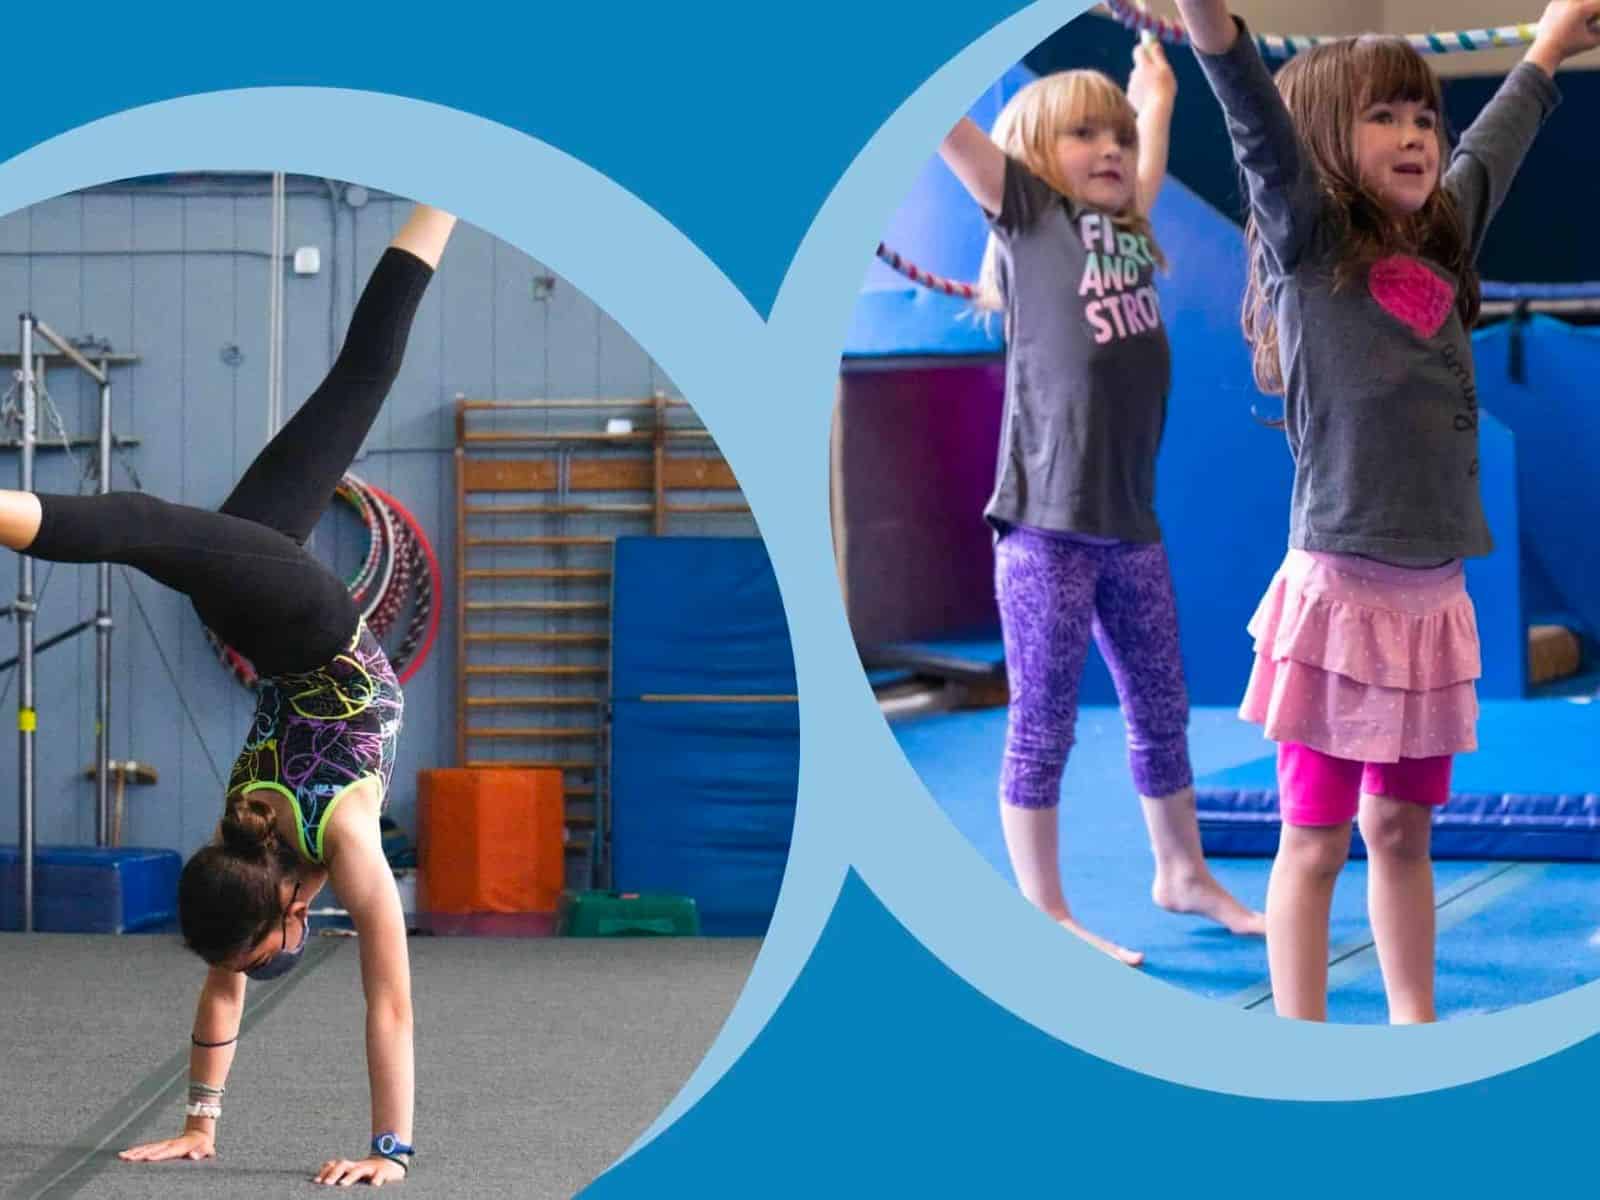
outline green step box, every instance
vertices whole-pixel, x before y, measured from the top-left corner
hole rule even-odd
[[[645,893],[608,890],[564,891],[557,905],[557,934],[570,937],[632,937],[695,936],[699,934],[698,910],[692,897],[667,893]]]

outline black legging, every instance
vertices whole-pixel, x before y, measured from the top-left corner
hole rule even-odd
[[[25,554],[50,561],[124,563],[189,597],[203,622],[265,675],[297,673],[323,666],[346,648],[358,625],[359,612],[345,585],[303,547],[371,428],[398,373],[415,312],[434,271],[411,253],[390,247],[382,256],[354,310],[343,346],[326,379],[258,455],[218,512],[171,503],[141,493],[116,492],[101,496],[40,494],[42,525]]]

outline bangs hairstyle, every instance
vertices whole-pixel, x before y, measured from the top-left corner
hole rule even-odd
[[[1334,268],[1335,291],[1360,282],[1373,262],[1394,252],[1428,257],[1448,268],[1460,281],[1456,306],[1467,328],[1477,320],[1480,303],[1479,281],[1458,211],[1448,192],[1438,185],[1419,211],[1406,218],[1394,218],[1361,185],[1355,150],[1356,127],[1361,114],[1375,103],[1420,102],[1435,112],[1441,176],[1449,157],[1440,82],[1423,57],[1401,38],[1366,36],[1319,45],[1293,57],[1277,74],[1276,83],[1321,186],[1331,237],[1343,250]],[[1251,264],[1242,313],[1243,330],[1252,350],[1255,380],[1263,392],[1282,395],[1284,387],[1279,359],[1277,320],[1260,280],[1261,236],[1252,215],[1246,224],[1247,260]]]
[[[991,130],[991,139],[1010,157],[1016,159],[1063,196],[1078,202],[1058,168],[1056,141],[1079,126],[1108,127],[1137,153],[1139,142],[1136,113],[1121,87],[1100,71],[1082,69],[1053,73],[1035,80],[1020,89],[1003,108]],[[1004,308],[996,274],[997,243],[991,232],[986,245],[979,276],[977,306],[991,311]],[[1135,196],[1126,210],[1110,214],[1116,227],[1147,238],[1157,263],[1165,267],[1165,260],[1156,242],[1149,219],[1140,212],[1136,180]]]

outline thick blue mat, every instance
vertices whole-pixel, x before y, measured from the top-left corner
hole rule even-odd
[[[670,891],[695,898],[703,933],[758,937],[770,921],[787,859],[798,783],[799,729],[794,659],[776,579],[763,543],[759,538],[638,537],[617,539],[614,565],[610,796],[614,885],[628,891]]]
[[[183,860],[174,850],[130,847],[116,848],[37,846],[34,857],[34,927],[38,932],[125,933],[165,924],[175,919],[177,883]],[[0,846],[0,930],[20,930],[22,926],[21,857],[17,846]]]
[[[1600,705],[1544,700],[1484,702],[1479,725],[1480,751],[1456,758],[1450,803],[1434,816],[1434,858],[1552,861],[1600,861]],[[1268,755],[1199,776],[1196,787],[1203,845],[1208,854],[1252,857],[1273,855],[1278,841],[1279,820],[1274,756]],[[1364,854],[1358,834],[1353,853]]]
[[[706,935],[762,936],[771,920],[787,859],[794,820],[799,764],[798,703],[659,703],[618,699],[613,702],[613,861],[616,886],[631,891],[676,893],[693,897]]]

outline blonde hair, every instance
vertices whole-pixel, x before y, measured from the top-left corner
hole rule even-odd
[[[1004,107],[992,127],[991,138],[1009,157],[1014,158],[1063,196],[1078,202],[1060,171],[1056,151],[1058,137],[1080,125],[1109,126],[1119,137],[1138,147],[1137,116],[1125,93],[1114,81],[1100,71],[1081,69],[1054,73],[1032,81],[1017,92]],[[997,240],[991,232],[986,245],[979,276],[977,306],[994,311],[1004,307],[997,280]],[[1165,260],[1155,241],[1148,217],[1140,210],[1137,189],[1125,210],[1108,214],[1119,228],[1148,239],[1157,263],[1165,267]]]
[[[1400,219],[1390,214],[1362,184],[1355,151],[1355,127],[1363,111],[1375,104],[1409,101],[1428,105],[1437,116],[1441,169],[1448,157],[1441,86],[1428,62],[1401,38],[1366,36],[1322,44],[1291,59],[1277,74],[1276,83],[1321,186],[1332,240],[1342,248],[1333,272],[1336,291],[1360,280],[1375,261],[1395,251],[1426,256],[1441,263],[1461,280],[1456,303],[1464,325],[1470,327],[1477,319],[1480,300],[1479,281],[1457,207],[1449,193],[1437,185],[1419,212]],[[1276,316],[1260,275],[1261,237],[1252,214],[1245,227],[1249,271],[1241,317],[1244,336],[1251,347],[1256,383],[1265,394],[1283,394]]]

